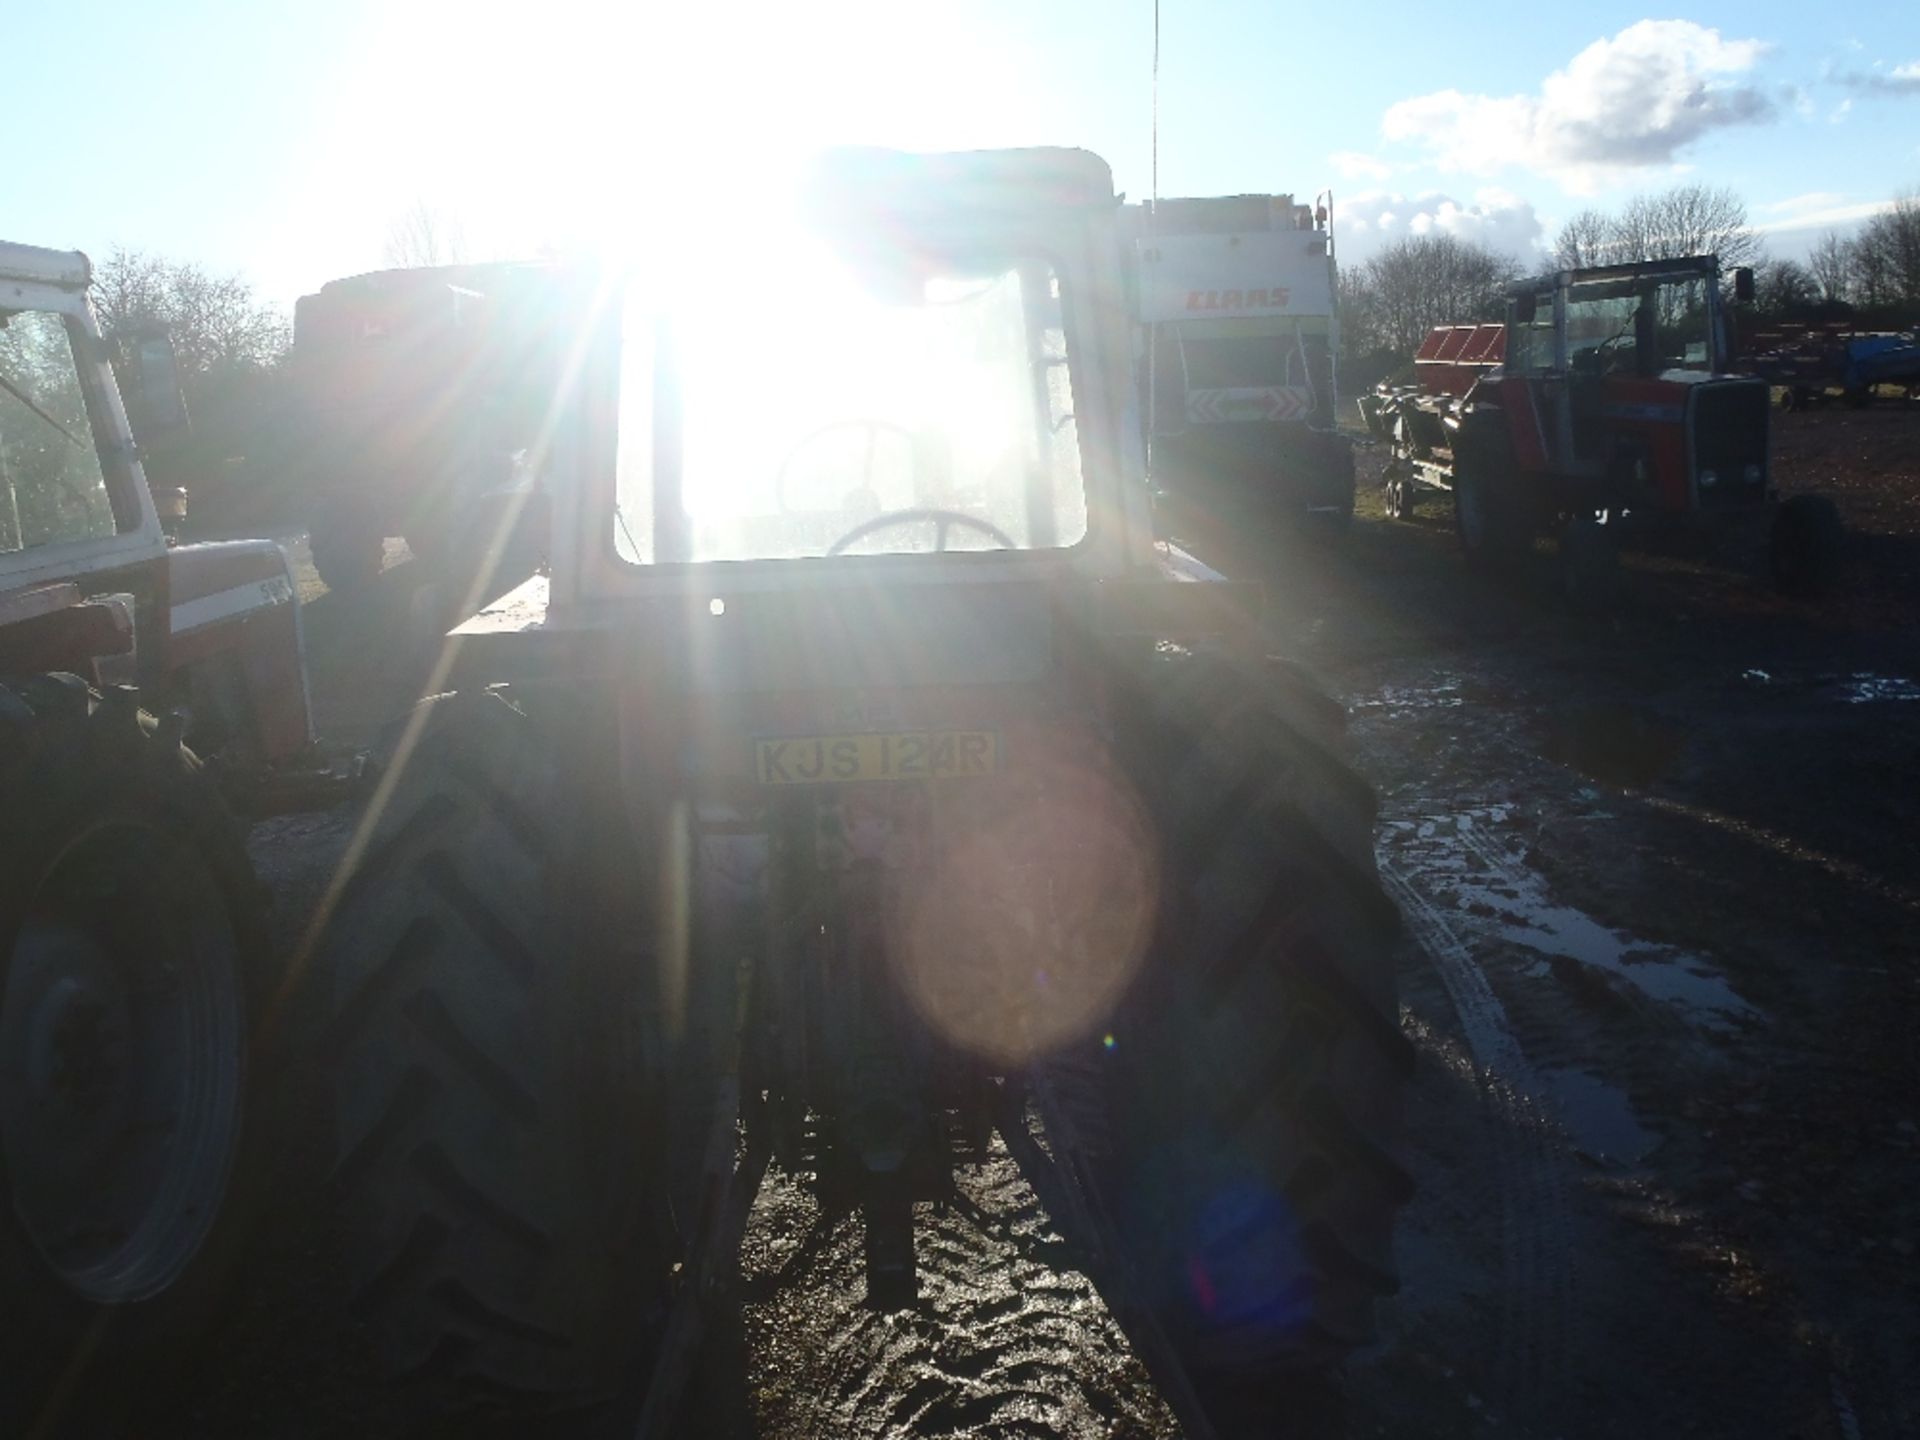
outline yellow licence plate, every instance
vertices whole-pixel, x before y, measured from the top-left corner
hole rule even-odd
[[[755,740],[756,776],[765,785],[814,784],[883,780],[941,779],[988,775],[999,770],[999,737],[995,732],[980,730],[934,730],[921,731],[764,738]]]

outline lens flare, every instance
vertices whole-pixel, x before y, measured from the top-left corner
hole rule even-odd
[[[904,990],[925,1020],[945,1040],[1000,1064],[1019,1064],[1081,1037],[1099,1034],[1141,963],[1151,935],[1158,898],[1158,862],[1147,818],[1125,782],[1092,764],[1071,758],[1027,757],[1020,794],[997,793],[990,812],[975,811],[940,832],[950,838],[904,900],[889,954]]]

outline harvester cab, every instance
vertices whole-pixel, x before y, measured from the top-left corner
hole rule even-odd
[[[332,918],[321,958],[339,993],[334,1089],[354,1301],[389,1366],[450,1407],[515,1391],[584,1404],[650,1372],[649,1414],[666,1414],[688,1324],[731,1270],[745,1207],[769,1162],[816,1188],[827,1232],[852,1211],[863,1217],[869,1302],[891,1308],[915,1297],[914,1206],[955,1199],[953,1173],[1000,1140],[1044,1190],[1150,1361],[1261,1385],[1289,1366],[1322,1364],[1366,1338],[1372,1298],[1392,1286],[1389,1226],[1407,1179],[1385,1149],[1407,1053],[1394,1021],[1390,909],[1376,884],[1369,789],[1339,760],[1341,712],[1287,667],[1262,661],[1243,592],[1152,538],[1116,202],[1106,164],[1083,151],[1043,150],[932,156],[847,151],[822,162],[778,246],[785,322],[763,324],[770,219],[701,231],[710,253],[576,285],[564,377],[537,459],[554,511],[551,569],[460,625],[447,652],[455,690],[414,712],[369,807],[363,869]]]
[[[1352,515],[1353,467],[1350,446],[1337,430],[1338,309],[1330,195],[1306,205],[1284,194],[1165,199],[1127,207],[1123,214],[1132,305],[1140,336],[1142,405],[1155,487],[1180,533],[1306,513],[1341,522]]]

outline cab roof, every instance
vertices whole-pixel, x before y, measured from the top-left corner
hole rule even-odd
[[[91,282],[91,266],[87,257],[79,251],[61,251],[0,240],[0,281],[29,282],[75,290],[82,290]]]
[[[1618,293],[1625,293],[1643,284],[1701,278],[1717,278],[1720,272],[1718,256],[1709,254],[1559,271],[1533,277],[1508,286],[1508,293],[1540,292],[1561,285],[1585,290],[1590,287],[1617,287]]]

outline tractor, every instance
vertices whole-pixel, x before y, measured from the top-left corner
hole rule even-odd
[[[354,1316],[385,1370],[432,1409],[504,1404],[573,1412],[645,1390],[645,1414],[663,1435],[703,1308],[724,1288],[749,1198],[773,1162],[816,1186],[827,1213],[861,1219],[868,1303],[891,1310],[916,1303],[915,1207],[953,1199],[955,1169],[1001,1139],[1042,1193],[1151,1366],[1225,1434],[1247,1393],[1334,1363],[1372,1336],[1375,1300],[1395,1290],[1391,1226],[1411,1182],[1392,1152],[1411,1048],[1398,1028],[1392,944],[1399,920],[1375,872],[1372,791],[1343,758],[1343,710],[1260,644],[1258,597],[1153,538],[1117,203],[1106,163],[1080,150],[829,153],[785,207],[759,202],[750,224],[701,226],[702,254],[574,280],[559,349],[571,356],[530,459],[553,510],[550,566],[448,635],[448,691],[414,708],[394,735],[313,964],[335,993],[326,1051],[337,1137],[337,1216]],[[777,244],[784,322],[769,330],[758,275]]]
[[[385,536],[403,535],[416,560],[465,594],[478,571],[519,578],[533,569],[544,543],[541,511],[531,479],[516,461],[539,428],[559,358],[546,347],[563,329],[552,322],[551,307],[559,303],[553,266],[502,262],[380,271],[331,281],[296,302],[294,332],[286,367],[286,403],[297,450],[294,467],[309,523],[312,561],[329,589],[347,596],[364,592],[382,570]]]
[[[1620,537],[1637,531],[1714,530],[1772,521],[1767,552],[1774,582],[1786,593],[1814,594],[1832,584],[1839,563],[1841,532],[1837,510],[1825,497],[1799,495],[1779,504],[1769,470],[1769,388],[1764,380],[1732,373],[1727,314],[1716,257],[1699,256],[1558,272],[1511,287],[1505,324],[1438,327],[1416,355],[1414,386],[1381,387],[1359,403],[1368,427],[1391,446],[1386,507],[1396,518],[1410,513],[1426,491],[1450,492],[1459,539],[1471,562],[1509,566],[1541,533],[1558,533],[1569,589],[1577,595],[1605,587]],[[1752,272],[1740,268],[1732,274],[1737,298],[1751,298]]]
[[[0,243],[0,1269],[6,1297],[0,1328],[8,1363],[0,1388],[0,1433],[128,1434],[129,1406],[149,1404],[188,1369],[243,1247],[252,1186],[263,1173],[267,1131],[256,1104],[263,1020],[271,991],[262,897],[229,798],[268,810],[314,765],[296,593],[285,555],[268,540],[170,546],[87,294],[91,267],[80,253]],[[149,387],[178,389],[165,352],[150,352]]]

